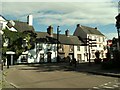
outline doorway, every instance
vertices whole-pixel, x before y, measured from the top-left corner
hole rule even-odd
[[[40,54],[40,58],[39,62],[42,63],[44,62],[44,54]]]
[[[53,53],[49,52],[47,54],[47,62],[50,63],[51,63],[51,54]]]

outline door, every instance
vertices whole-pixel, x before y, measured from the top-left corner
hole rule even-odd
[[[49,52],[47,54],[47,62],[50,63],[51,63],[51,54],[53,53]]]
[[[44,54],[40,54],[40,63],[43,63],[44,61]]]
[[[80,64],[80,61],[82,61],[82,57],[81,54],[77,54],[77,60]]]

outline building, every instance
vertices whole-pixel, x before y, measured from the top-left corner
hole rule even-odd
[[[38,63],[49,62],[47,63],[56,62],[61,62],[67,60],[66,58],[70,57],[71,59],[75,58],[77,59],[76,53],[77,47],[78,45],[79,47],[81,43],[82,43],[77,36],[69,35],[69,30],[67,30],[66,29],[65,34],[57,34],[53,33],[53,28],[54,27],[50,26],[47,28],[47,32],[35,32],[37,33],[36,44],[35,48],[33,50],[29,50],[28,53],[28,61],[26,62],[31,63]],[[19,62],[17,63],[22,63],[19,58],[18,60]]]
[[[11,42],[10,38],[7,36],[6,35],[6,34],[4,34],[6,30],[12,32],[16,33],[17,35],[17,32],[31,31],[34,32],[34,28],[32,22],[33,24],[33,19],[32,15],[28,15],[27,20],[27,22],[24,22],[16,20],[8,20],[3,17],[4,16],[0,16],[0,27],[3,29],[1,30],[0,31],[1,32],[3,37],[4,37],[4,40],[3,47],[8,47],[9,46],[9,42]],[[24,38],[23,41],[27,42]],[[8,33],[7,33],[8,36],[10,34]],[[22,43],[21,46],[23,46]],[[25,56],[24,54],[23,57]],[[16,37],[15,39],[17,39]],[[15,60],[11,60],[13,61]],[[12,63],[14,62],[10,62]]]
[[[25,22],[14,20],[8,20],[4,18],[4,17],[0,15],[0,26],[2,27],[2,31],[0,32],[4,33],[3,30],[6,29],[11,30],[9,31],[20,32],[29,31],[33,31],[34,32],[35,31],[32,23],[33,23],[33,16],[32,15],[28,15],[27,18],[27,22]],[[2,45],[6,47],[7,45],[8,47],[8,41],[6,38],[6,42]]]
[[[105,58],[106,56],[107,50],[106,45],[107,47],[106,37],[96,28],[98,27],[93,28],[91,27],[85,26],[78,24],[73,35],[75,36],[79,36],[77,37],[82,40],[84,43],[84,50],[81,52],[85,52],[83,53],[85,54],[80,56],[85,57],[85,61],[88,61],[89,58],[93,60],[93,59],[97,58],[95,56],[95,52],[98,51],[100,52],[100,58]],[[78,53],[79,55],[79,52]]]

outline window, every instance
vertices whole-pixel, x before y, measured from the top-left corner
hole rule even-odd
[[[43,47],[43,45],[41,44],[39,44],[39,49],[42,49]]]
[[[106,50],[107,48],[107,46],[103,45],[103,49]]]
[[[70,49],[69,49],[71,53],[73,50],[73,46],[70,46]]]
[[[77,51],[80,51],[80,46],[77,46]]]
[[[48,51],[52,50],[52,45],[51,44],[47,44],[47,47]]]
[[[61,44],[59,47],[59,51],[62,52],[64,51],[64,46]]]
[[[93,36],[89,35],[89,39],[92,39],[92,37]]]
[[[100,43],[101,39],[99,36],[99,41]]]
[[[92,52],[92,58],[95,58],[95,54],[93,49]]]
[[[77,60],[79,63],[82,59],[82,55],[81,54],[77,54]]]
[[[44,54],[40,54],[40,62],[44,62]]]
[[[105,42],[105,38],[103,36],[103,42]]]
[[[99,44],[99,47],[101,47],[101,44]]]

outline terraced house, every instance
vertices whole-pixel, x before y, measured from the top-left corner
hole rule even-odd
[[[59,39],[57,38],[57,34],[53,33],[53,28],[54,27],[50,26],[47,28],[47,32],[35,32],[37,33],[36,44],[34,49],[28,52],[33,52],[30,55],[28,54],[30,58],[28,58],[28,61],[31,63],[38,63],[49,62],[47,63],[56,62],[61,62],[67,60],[66,58],[68,57],[72,58],[70,59],[76,58],[76,49],[79,44],[79,47],[81,43],[82,43],[77,36],[69,35],[69,30],[67,30],[66,29],[65,34],[59,34]],[[31,61],[31,62],[29,61],[30,59]]]
[[[21,37],[18,35],[21,35],[17,33],[22,32],[20,33],[28,31],[34,32],[34,28],[32,24],[34,22],[32,21],[33,19],[32,15],[28,15],[27,20],[27,22],[24,22],[16,20],[8,20],[4,18],[4,17],[0,15],[0,23],[2,31],[1,29],[0,32],[1,32],[3,37],[4,37],[3,47],[6,47],[7,48],[11,42],[16,40]],[[13,60],[14,58],[12,55],[10,60],[9,58],[9,64],[13,64],[15,60]],[[19,46],[25,46],[23,45],[27,43],[25,42],[27,41],[23,39],[22,41],[24,41],[25,43],[22,42]],[[12,40],[10,40],[11,36],[12,34]],[[5,53],[7,54],[10,52],[8,51]],[[9,51],[12,52],[14,51]]]
[[[34,47],[30,49],[30,48],[23,51],[21,55],[18,58],[16,62],[19,63],[38,63],[49,62],[47,63],[56,62],[68,61],[68,58],[73,59],[75,58],[79,63],[82,62],[88,62],[88,58],[93,59],[91,60],[95,59],[95,52],[98,51],[100,52],[100,58],[105,58],[107,52],[106,45],[107,45],[106,38],[97,28],[92,28],[87,26],[83,26],[79,24],[77,26],[73,35],[71,35],[69,34],[69,30],[66,30],[64,34],[57,33],[57,34],[53,32],[53,27],[51,26],[48,27],[46,31],[47,32],[35,32],[35,30],[33,26],[33,17],[32,15],[28,15],[27,20],[27,22],[25,22],[14,20],[7,20],[2,16],[0,16],[0,22],[2,25],[2,29],[3,29],[7,28],[9,31],[14,32],[18,32],[31,31],[35,33],[36,35],[35,42],[33,43]],[[28,38],[23,39],[22,43],[20,44],[23,48],[27,46],[28,46],[28,39],[31,37],[26,37]],[[6,39],[3,45],[5,47],[7,47],[9,41]],[[89,47],[88,44],[90,45],[90,43],[95,43],[93,44],[97,47]],[[91,41],[94,40],[95,40],[95,42]],[[3,33],[2,30],[1,33]],[[11,60],[13,61],[15,60]],[[14,62],[10,62],[12,63]]]

